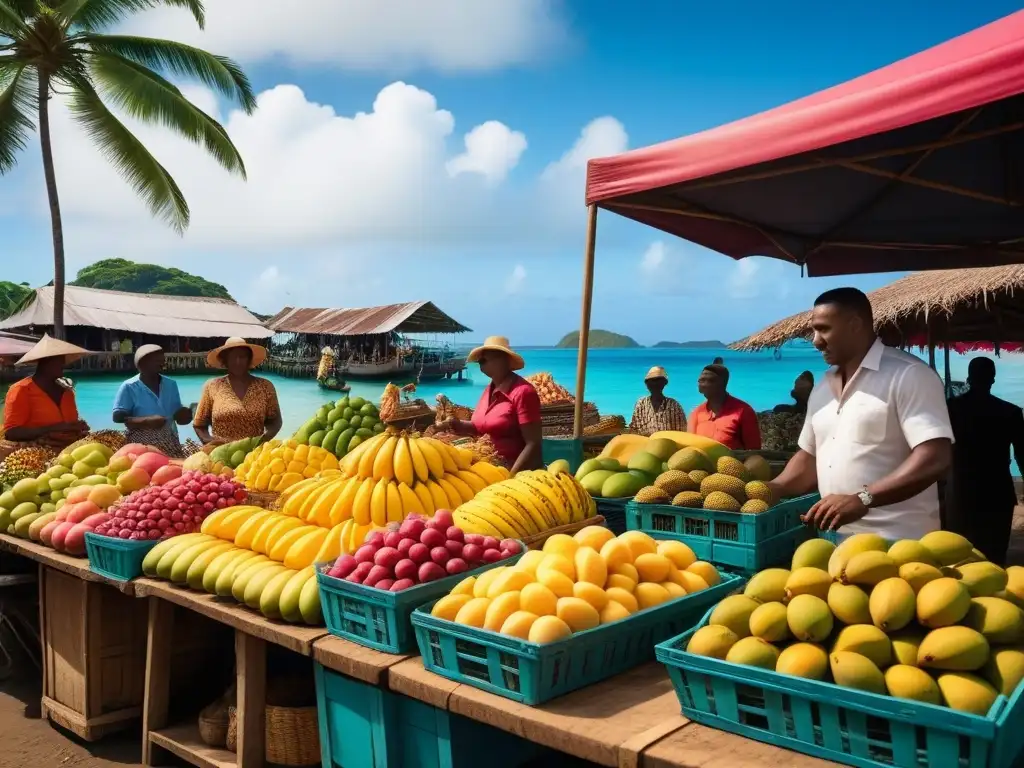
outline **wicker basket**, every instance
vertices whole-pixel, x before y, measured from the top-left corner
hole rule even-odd
[[[394,424],[416,420],[429,418],[430,422],[434,420],[434,410],[430,408],[424,400],[420,399],[413,400],[400,403],[396,408],[393,414],[386,419],[386,423],[390,424]]]
[[[604,517],[600,515],[596,515],[585,520],[549,529],[540,533],[523,538],[523,541],[529,549],[541,549],[548,538],[559,533],[571,536],[583,528],[592,525],[604,525],[605,521]]]
[[[270,764],[295,768],[320,765],[321,761],[317,710],[316,706],[300,707],[284,707],[267,704],[265,711],[265,760]],[[237,751],[237,719],[235,707],[228,707],[229,724],[227,729],[226,748],[233,752]]]
[[[247,500],[249,504],[267,509],[277,509],[281,493],[275,492],[247,491],[248,495]]]
[[[224,748],[227,743],[230,719],[227,704],[222,700],[218,700],[204,709],[199,715],[198,723],[200,738],[208,746],[219,748]]]

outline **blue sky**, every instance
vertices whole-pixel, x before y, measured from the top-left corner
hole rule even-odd
[[[198,88],[187,91],[199,105],[224,119],[250,170],[247,184],[228,177],[196,149],[147,126],[136,131],[175,176],[193,207],[193,227],[179,238],[150,216],[58,107],[53,130],[70,272],[108,255],[174,265],[225,284],[235,297],[255,309],[272,313],[283,306],[357,306],[430,298],[481,336],[503,333],[519,344],[550,344],[578,325],[584,224],[583,169],[587,158],[674,138],[755,113],[861,74],[1017,10],[1017,3],[991,0],[981,3],[900,0],[829,3],[740,1],[712,4],[657,0],[634,4],[604,0],[391,0],[305,0],[299,14],[244,0],[208,0],[208,29],[199,34],[181,12],[159,10],[131,22],[131,31],[186,40],[242,61],[260,95],[260,110],[246,118]],[[599,228],[593,326],[626,333],[642,342],[715,338],[730,341],[805,307],[821,290],[849,282],[870,291],[900,275],[811,280],[781,262],[759,259],[739,263],[605,213]],[[1,278],[43,284],[52,274],[49,231],[37,147],[32,144],[17,171],[0,180]]]

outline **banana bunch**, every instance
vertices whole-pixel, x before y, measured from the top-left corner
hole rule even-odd
[[[291,569],[299,570],[316,563],[336,559],[342,552],[342,526],[321,527],[281,513],[256,507],[236,507],[216,511],[203,521],[201,532],[231,543],[236,547],[265,555]]]
[[[297,483],[282,494],[280,504],[282,513],[322,527],[332,527],[352,521],[353,540],[360,544],[367,531],[402,521],[411,513],[430,516],[439,509],[455,509],[491,485],[508,478],[508,470],[483,462],[474,463],[468,452],[429,438],[384,433],[370,439],[345,456],[338,475],[323,475]]]
[[[466,533],[478,533],[499,538],[522,538],[561,526],[583,521],[594,516],[596,512],[595,502],[575,478],[566,473],[554,474],[545,470],[519,472],[515,477],[489,486],[454,511],[454,523]]]
[[[272,619],[279,619],[293,623],[321,624],[322,620],[319,594],[313,564],[307,564],[300,567],[291,567],[267,555],[237,546],[233,543],[206,533],[194,533],[175,537],[159,542],[147,555],[143,562],[143,573],[152,577],[163,578],[199,591],[203,590],[222,597],[231,597]]]
[[[306,479],[312,478],[321,473],[335,472],[339,469],[338,461],[334,454],[320,447],[301,444],[292,438],[286,441],[274,440],[262,444],[246,455],[235,471],[235,479],[244,484],[248,490],[282,492]]]

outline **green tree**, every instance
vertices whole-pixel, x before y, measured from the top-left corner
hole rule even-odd
[[[149,264],[141,264],[119,258],[100,260],[80,270],[75,280],[69,283],[75,286],[152,294],[205,297],[233,300],[224,286],[178,269]]]
[[[33,130],[38,126],[52,228],[54,260],[54,334],[62,339],[65,278],[64,239],[51,143],[49,102],[54,93],[65,97],[73,118],[157,217],[182,234],[191,219],[188,205],[174,179],[129,129],[110,110],[108,104],[133,118],[166,127],[206,149],[225,170],[245,177],[244,162],[222,126],[186,99],[167,76],[197,80],[241,106],[249,114],[257,107],[248,78],[233,61],[178,42],[103,32],[130,15],[163,5],[187,9],[202,29],[204,22],[204,0],[0,0],[0,175],[13,169]]]

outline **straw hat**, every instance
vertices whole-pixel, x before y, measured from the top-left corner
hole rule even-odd
[[[65,357],[65,365],[74,362],[92,353],[82,348],[51,337],[46,333],[33,348],[17,361],[16,365],[24,365],[48,358]]]
[[[644,381],[648,381],[652,379],[661,378],[668,382],[668,376],[666,370],[660,366],[651,367],[645,376]]]
[[[515,371],[520,370],[526,366],[523,357],[510,348],[508,338],[500,336],[492,336],[486,338],[483,345],[472,350],[467,357],[467,361],[471,363],[478,362],[482,353],[489,351],[499,352],[509,356],[512,364],[511,368]]]
[[[262,346],[251,344],[239,337],[230,337],[224,344],[208,353],[207,359],[207,363],[209,367],[222,370],[225,366],[221,359],[221,354],[228,350],[236,348],[248,348],[252,354],[252,359],[250,363],[250,369],[257,367],[263,363],[267,356],[267,350]]]
[[[141,345],[135,352],[134,357],[134,362],[137,368],[140,361],[148,355],[164,351],[161,346],[154,344]]]

